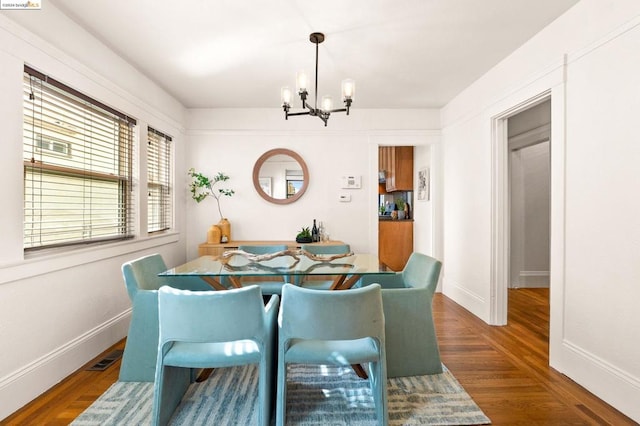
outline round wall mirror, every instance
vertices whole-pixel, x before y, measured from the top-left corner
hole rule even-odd
[[[253,171],[253,181],[255,189],[261,197],[270,202],[278,204],[289,204],[294,202],[302,196],[308,187],[309,177],[307,166],[303,159],[296,153],[287,149],[279,148],[265,152],[256,162]]]

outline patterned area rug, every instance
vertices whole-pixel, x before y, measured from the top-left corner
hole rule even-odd
[[[290,365],[288,374],[287,425],[376,425],[373,401],[367,381],[358,378],[350,368],[329,366]],[[391,425],[464,425],[489,424],[490,420],[483,413],[449,371],[445,369],[443,374],[389,379],[388,388],[389,419]],[[191,385],[171,420],[171,425],[257,425],[257,367],[228,368],[215,370],[206,382]],[[150,425],[153,391],[153,383],[118,382],[110,388],[71,424],[76,426],[93,425]]]

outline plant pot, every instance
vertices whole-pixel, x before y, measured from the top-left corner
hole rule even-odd
[[[226,218],[222,218],[218,224],[216,225],[220,228],[221,232],[221,237],[225,237],[226,235],[226,242],[232,241],[231,236],[231,227],[230,223]]]
[[[302,243],[307,244],[305,243],[310,243],[312,242],[312,238],[310,237],[296,237],[296,242],[298,243]]]
[[[218,225],[211,225],[207,233],[207,243],[214,244],[219,244],[221,239],[221,231]]]

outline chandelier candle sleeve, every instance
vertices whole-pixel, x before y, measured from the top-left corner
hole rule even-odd
[[[292,93],[289,87],[283,87],[281,90],[281,97],[282,103],[283,105],[292,103],[291,102],[292,97]]]
[[[342,82],[342,95],[343,101],[349,100],[353,100],[354,95],[355,91],[355,81],[352,79],[344,79]]]
[[[297,93],[300,94],[304,92],[307,92],[308,84],[308,79],[307,75],[305,71],[299,71],[296,75],[296,83]]]
[[[331,96],[325,95],[324,97],[323,95],[321,106],[322,104],[322,110],[325,111],[331,111],[332,107],[332,100]]]

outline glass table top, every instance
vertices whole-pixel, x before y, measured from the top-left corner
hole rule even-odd
[[[326,259],[331,255],[319,256],[321,260],[313,260],[302,254],[294,256],[290,255],[280,256],[267,260],[253,261],[242,255],[236,254],[225,259],[220,256],[203,256],[159,274],[159,276],[232,276],[236,277],[245,276],[294,275],[351,275],[384,274],[394,274],[394,272],[381,265],[377,256],[369,254],[356,254],[331,260]]]

